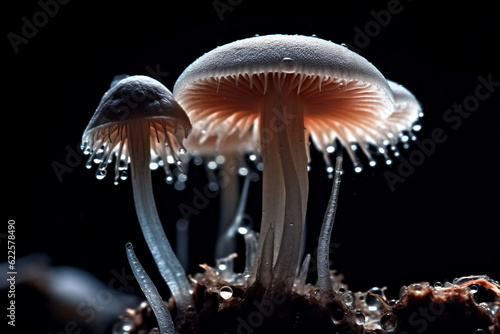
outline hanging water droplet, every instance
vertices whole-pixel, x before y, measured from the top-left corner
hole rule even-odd
[[[87,169],[91,169],[92,167],[92,160],[90,159],[86,162],[85,166]]]
[[[174,180],[174,179],[171,175],[167,175],[165,179],[165,182],[168,184],[172,184]]]
[[[355,312],[355,318],[356,324],[360,325],[364,325],[365,323],[365,316],[363,312],[359,310]]]
[[[239,226],[237,231],[238,231],[239,234],[244,235],[248,233],[251,229],[253,226],[253,221],[251,217],[247,215],[244,215],[244,216],[240,218]]]
[[[363,170],[363,169],[362,165],[357,165],[354,167],[354,171],[357,173],[361,173]]]
[[[443,288],[443,284],[441,282],[437,282],[433,284],[434,288],[439,289]]]
[[[238,170],[238,174],[242,176],[246,176],[247,175],[249,171],[247,167],[240,167]]]
[[[149,165],[150,169],[153,170],[153,171],[158,169],[159,165],[157,162],[153,161],[151,161]]]
[[[331,154],[332,153],[334,153],[335,149],[335,147],[333,146],[328,146],[326,149],[327,152]]]
[[[222,286],[219,291],[219,295],[224,299],[226,300],[232,297],[233,293],[233,289],[229,286]]]
[[[211,180],[208,184],[208,189],[213,192],[215,192],[219,190],[219,186],[216,182],[212,181]]]
[[[486,334],[486,332],[482,329],[478,328],[480,329],[476,329],[474,332],[474,334]]]
[[[120,179],[124,181],[128,179],[128,174],[126,170],[122,170],[124,171],[121,171],[120,175]]]
[[[376,165],[376,160],[372,159],[370,159],[369,162],[369,166],[371,167],[375,167]]]
[[[388,312],[383,315],[380,319],[381,328],[389,332],[393,331],[396,329],[398,320],[396,315],[392,312]]]
[[[215,159],[216,163],[219,164],[223,164],[225,161],[226,160],[224,156],[222,155],[218,155]]]
[[[100,180],[104,179],[107,173],[106,169],[97,169],[96,173],[96,177],[99,181]]]
[[[287,73],[291,73],[295,72],[296,67],[296,63],[295,62],[292,58],[286,57],[284,57],[281,62],[281,68],[283,72]]]
[[[181,147],[179,150],[179,154],[182,154],[180,155],[185,154],[187,153],[186,149]]]
[[[249,157],[249,160],[254,161],[258,158],[257,157],[255,154],[251,154]]]
[[[207,163],[207,167],[212,170],[215,170],[217,167],[217,163],[214,161],[210,161]]]

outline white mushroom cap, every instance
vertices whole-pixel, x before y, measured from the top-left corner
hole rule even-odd
[[[394,111],[392,92],[384,76],[367,60],[345,47],[319,38],[294,35],[267,35],[240,40],[219,47],[203,55],[190,65],[179,77],[174,87],[174,97],[185,110],[194,124],[200,120],[212,125],[219,123],[226,122],[242,131],[247,131],[260,117],[262,98],[276,89],[299,96],[303,104],[304,114],[304,124],[316,147],[324,152],[338,138],[349,152],[351,142],[377,142],[386,135],[380,130],[383,123]]]
[[[91,168],[92,161],[98,163],[99,167],[96,175],[99,179],[105,176],[108,162],[116,155],[115,170],[115,182],[119,177],[126,178],[125,171],[129,162],[129,153],[131,124],[145,121],[150,130],[150,149],[152,165],[162,164],[169,176],[168,163],[174,163],[177,159],[175,152],[182,151],[182,142],[191,130],[191,124],[186,114],[180,105],[174,100],[171,92],[158,81],[146,76],[137,75],[114,81],[111,87],[103,96],[82,137],[82,148],[86,154],[90,154],[90,158],[86,168]]]

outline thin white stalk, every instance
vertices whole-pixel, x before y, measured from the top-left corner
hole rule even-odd
[[[132,181],[136,211],[144,237],[146,241],[160,272],[176,301],[176,305],[178,310],[177,318],[182,319],[188,307],[194,304],[190,292],[190,286],[183,268],[176,256],[166,236],[158,215],[152,190],[151,173],[149,166],[150,162],[150,130],[148,121],[138,121],[128,125],[128,144],[130,155],[132,174]]]
[[[147,299],[157,319],[159,329],[161,334],[175,334],[175,327],[169,311],[154,284],[140,263],[133,249],[133,245],[130,243],[126,243],[126,251],[128,260],[134,275],[140,287]]]

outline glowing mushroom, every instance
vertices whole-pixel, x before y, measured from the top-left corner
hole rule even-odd
[[[179,77],[174,87],[174,97],[187,112],[193,124],[200,121],[213,125],[226,122],[241,132],[249,131],[254,125],[260,137],[260,148],[264,165],[263,174],[263,211],[259,246],[254,267],[258,266],[258,262],[268,230],[274,230],[274,265],[272,269],[272,287],[291,291],[299,258],[301,240],[306,211],[308,192],[308,138],[310,134],[314,143],[328,157],[327,149],[337,138],[351,154],[354,164],[358,164],[357,159],[349,147],[351,142],[363,142],[377,136],[383,138],[385,134],[380,128],[382,122],[392,114],[394,107],[391,90],[382,74],[364,58],[342,46],[315,37],[280,35],[268,35],[239,40],[214,49],[193,62]]]
[[[115,165],[116,177],[126,171],[129,162],[132,172],[132,182],[136,211],[144,236],[160,272],[176,300],[178,311],[183,314],[188,306],[192,304],[188,281],[183,270],[170,245],[162,227],[156,208],[151,183],[150,164],[156,163],[162,164],[169,175],[168,160],[178,160],[175,152],[182,148],[182,141],[188,134],[191,129],[190,121],[183,109],[175,102],[170,91],[159,82],[146,76],[131,76],[119,81],[106,92],[85,131],[82,140],[84,151],[91,155],[89,160],[99,163],[97,175],[103,177],[109,162],[115,157]]]

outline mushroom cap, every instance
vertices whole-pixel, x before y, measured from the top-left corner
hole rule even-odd
[[[169,176],[170,174],[168,164],[177,162],[179,166],[179,160],[175,152],[183,150],[182,141],[189,133],[192,127],[189,119],[182,107],[175,101],[171,92],[158,81],[146,76],[136,75],[119,80],[118,75],[113,82],[111,87],[102,98],[82,137],[82,148],[85,154],[89,154],[90,158],[86,166],[90,169],[92,160],[99,164],[97,177],[103,179],[108,162],[115,156],[115,179],[122,178],[130,159],[130,146],[134,144],[130,134],[137,129],[144,128],[149,130],[151,163],[153,167],[161,163]]]
[[[191,123],[185,112],[179,104],[175,101],[171,92],[163,85],[158,81],[149,77],[140,75],[127,77],[117,82],[113,82],[112,86],[103,96],[96,110],[85,131],[85,133],[92,131],[99,127],[109,125],[113,123],[119,123],[141,119],[155,119],[162,118],[181,125],[186,137],[191,129]]]
[[[324,149],[338,137],[345,146],[352,141],[377,141],[371,137],[384,136],[379,127],[394,111],[392,92],[384,76],[369,62],[364,58],[345,47],[319,38],[296,35],[266,35],[239,40],[219,47],[203,55],[185,69],[174,85],[174,97],[185,110],[193,123],[200,121],[210,124],[226,122],[242,131],[246,131],[260,118],[262,97],[276,90],[301,97],[304,111],[304,124],[318,148]]]

